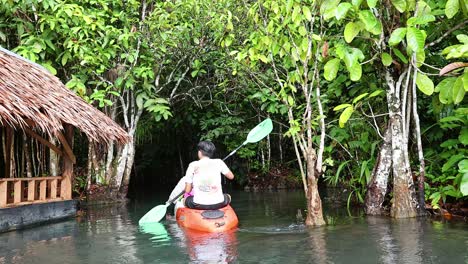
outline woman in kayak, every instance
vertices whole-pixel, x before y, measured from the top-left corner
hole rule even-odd
[[[234,175],[227,166],[221,159],[212,159],[213,156],[216,149],[214,143],[207,141],[202,141],[197,144],[198,152],[198,156],[199,160],[190,163],[185,176],[185,194],[192,192],[193,196],[186,197],[184,203],[186,207],[194,209],[215,210],[226,206],[230,203],[231,199],[228,194],[223,194],[220,173],[230,180],[234,179]]]

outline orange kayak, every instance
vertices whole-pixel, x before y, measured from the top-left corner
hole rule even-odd
[[[209,232],[209,233],[226,231],[237,227],[238,223],[238,218],[232,207],[229,205],[225,207],[217,210],[201,210],[191,209],[184,207],[180,207],[176,208],[176,219],[179,224],[180,225],[187,228],[203,232]]]

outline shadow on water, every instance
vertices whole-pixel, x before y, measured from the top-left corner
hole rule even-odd
[[[0,263],[194,263],[393,263],[468,263],[468,227],[465,223],[455,222],[442,222],[429,219],[413,219],[395,220],[377,217],[360,217],[360,211],[353,211],[354,218],[347,216],[346,209],[324,204],[325,213],[331,225],[318,228],[308,228],[296,221],[297,210],[306,208],[302,192],[288,192],[254,193],[234,192],[233,197],[233,205],[240,220],[239,228],[230,232],[215,234],[202,234],[182,228],[171,218],[146,226],[138,227],[138,219],[148,210],[165,200],[165,195],[146,201],[132,201],[129,205],[106,207],[98,207],[89,209],[86,215],[72,220],[8,233],[0,234]]]

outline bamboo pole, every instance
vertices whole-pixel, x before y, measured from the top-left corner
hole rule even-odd
[[[70,146],[73,141],[73,127],[69,125],[65,125],[65,135],[59,135],[59,139],[62,143],[64,145],[65,151],[68,155],[64,156],[63,163],[64,168],[63,169],[63,178],[61,182],[61,197],[64,199],[72,199],[72,188],[73,166],[74,161],[70,158],[74,156]],[[71,155],[68,153],[71,152]]]
[[[5,177],[8,178],[12,177],[11,172],[11,155],[12,135],[12,128],[10,127],[5,127],[5,172]]]

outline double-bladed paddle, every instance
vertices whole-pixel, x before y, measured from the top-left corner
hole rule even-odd
[[[251,130],[247,136],[247,139],[238,147],[226,156],[223,161],[235,154],[240,148],[249,143],[255,143],[261,140],[269,134],[270,134],[273,128],[272,121],[268,118],[259,124]],[[166,202],[165,204],[156,206],[144,215],[139,221],[139,225],[147,223],[151,223],[158,222],[163,219],[166,214],[168,206],[175,201],[181,197],[185,193],[183,191],[174,198]]]

